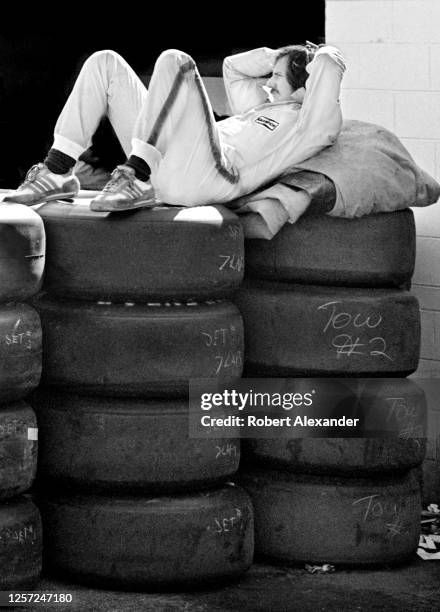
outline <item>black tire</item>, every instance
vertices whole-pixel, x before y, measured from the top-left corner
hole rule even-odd
[[[280,467],[292,472],[301,473],[368,476],[369,474],[403,471],[416,467],[423,462],[426,450],[426,424],[427,412],[426,399],[423,390],[411,381],[406,379],[392,379],[359,381],[359,388],[356,401],[358,414],[366,414],[365,426],[372,430],[375,426],[378,435],[389,428],[397,432],[399,437],[381,438],[303,438],[251,439],[243,441],[243,455],[249,465],[254,462],[264,466]]]
[[[38,434],[36,415],[29,405],[23,402],[0,406],[0,499],[5,499],[27,491],[31,486],[35,478],[37,466]]]
[[[19,303],[0,304],[0,402],[6,402],[23,398],[38,386],[40,380],[42,363],[42,336],[40,318],[35,309],[25,304]]]
[[[80,581],[134,588],[145,588],[150,585],[173,586],[187,582],[192,588],[210,580],[238,576],[250,567],[253,555],[253,512],[249,496],[240,488],[228,485],[220,489],[192,495],[150,498],[79,496],[60,496],[47,498],[40,504],[45,532],[45,560],[50,568],[75,576]]]
[[[229,302],[174,306],[161,304],[153,305],[113,305],[40,299],[34,303],[41,316],[44,342],[43,367],[43,380],[45,384],[57,386],[76,392],[106,395],[133,396],[187,396],[189,379],[204,378],[216,378],[223,382],[234,380],[242,375],[243,333],[241,316],[237,308]]]
[[[355,473],[360,477],[366,476],[377,473],[404,471],[404,466],[414,467],[422,463],[425,453],[426,443],[422,440],[415,440],[368,438],[299,438],[290,440],[276,439],[247,440],[243,449],[243,454],[246,458],[246,463],[257,463],[263,466],[281,467],[295,473],[304,473],[328,475],[349,475]]]
[[[237,293],[235,301],[243,316],[245,328],[245,375],[250,376],[405,376],[417,370],[420,349],[420,314],[417,298],[408,292],[396,289],[363,289],[300,285],[251,281],[247,281]]]
[[[223,481],[237,471],[240,455],[239,439],[198,439],[189,437],[188,401],[182,400],[141,400],[76,396],[45,391],[35,394],[32,403],[37,411],[40,433],[39,479],[44,485],[48,479],[87,490],[142,492],[161,491],[174,492],[187,489],[200,489]]]
[[[254,504],[256,533],[255,537],[256,553],[281,560],[298,563],[326,563],[346,565],[367,565],[405,561],[414,554],[418,546],[420,527],[420,487],[413,470],[406,475],[377,479],[334,478],[308,475],[296,475],[273,471],[245,470],[240,477],[240,484],[248,491]]]
[[[414,270],[416,238],[414,216],[410,209],[391,213],[374,214],[358,219],[347,219],[331,217],[327,215],[303,216],[294,224],[286,224],[272,240],[246,240],[246,274],[250,277],[310,284],[341,286],[369,286],[373,287],[388,286],[401,286],[410,282]]]
[[[42,220],[36,212],[20,204],[2,204],[0,206],[0,303],[25,300],[39,291],[41,287],[45,262],[45,233]]]
[[[59,202],[45,204],[38,211],[44,220],[47,237],[47,256],[44,289],[59,296],[90,300],[137,301],[216,298],[231,295],[240,284],[244,273],[244,241],[242,227],[236,215],[221,206],[199,207],[190,209],[179,207],[162,207],[152,210],[142,209],[119,214],[92,212],[87,203],[79,200],[72,205]]]
[[[0,590],[4,591],[11,590],[17,590],[34,587],[38,582],[40,576],[42,564],[42,528],[39,510],[34,503],[29,500],[27,496],[20,496],[0,503]]]

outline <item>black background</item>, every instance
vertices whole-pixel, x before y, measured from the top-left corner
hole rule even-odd
[[[221,76],[221,59],[231,53],[260,46],[276,47],[308,40],[318,43],[324,42],[325,15],[324,0],[305,3],[300,15],[294,7],[289,10],[279,7],[273,13],[268,10],[272,7],[256,8],[251,14],[238,17],[229,10],[218,11],[218,6],[206,9],[204,15],[197,9],[185,9],[182,14],[176,15],[171,7],[160,15],[139,14],[129,5],[99,20],[81,19],[71,20],[65,15],[49,27],[35,24],[28,19],[27,27],[0,27],[0,132],[1,136],[0,187],[6,188],[15,187],[30,165],[43,159],[51,144],[54,124],[82,64],[89,54],[100,49],[112,49],[123,55],[141,77],[151,73],[157,54],[168,48],[179,48],[191,54],[198,64],[202,75]],[[172,13],[173,22],[168,21]]]

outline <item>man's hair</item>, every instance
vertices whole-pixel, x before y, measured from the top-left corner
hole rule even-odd
[[[307,64],[311,62],[315,54],[318,47],[314,47],[302,45],[289,45],[279,49],[275,59],[278,60],[287,56],[286,71],[286,78],[291,87],[295,90],[305,86],[305,83],[309,75],[306,69]]]

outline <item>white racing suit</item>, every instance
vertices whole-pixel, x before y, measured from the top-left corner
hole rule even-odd
[[[216,123],[203,83],[192,58],[183,52],[172,50],[162,53],[157,60],[148,91],[125,61],[111,50],[94,53],[85,63],[55,127],[54,147],[76,159],[89,145],[101,118],[107,115],[126,154],[134,154],[145,160],[151,169],[151,181],[159,198],[168,203],[189,206],[227,202],[251,192],[274,179],[289,167],[306,159],[334,142],[340,131],[342,118],[338,99],[343,68],[335,59],[333,47],[322,47],[306,69],[310,74],[305,87],[292,94],[292,100],[272,103],[266,101],[267,95],[261,87],[272,70],[276,52],[265,47],[228,57],[224,62],[224,78],[228,99],[234,116]]]

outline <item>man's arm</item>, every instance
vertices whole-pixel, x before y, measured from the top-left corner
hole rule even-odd
[[[298,110],[294,106],[295,113],[290,113],[288,103],[268,105],[264,112],[265,119],[274,120],[275,129],[271,130],[254,120],[241,122],[235,148],[237,153],[248,168],[259,163],[263,157],[272,159],[273,163],[267,169],[266,182],[270,181],[290,167],[300,163],[318,153],[327,146],[334,144],[342,127],[342,116],[339,100],[341,81],[345,65],[342,55],[333,47],[326,46],[319,49],[314,58],[305,68],[309,73],[305,86],[295,94],[296,99],[302,98],[302,104]]]
[[[226,57],[223,63],[223,75],[228,101],[233,114],[241,114],[267,101],[267,95],[262,88],[265,83],[272,72],[277,51],[265,47],[261,47],[253,50]]]
[[[342,125],[342,115],[339,102],[341,80],[346,67],[344,59],[339,50],[331,46],[324,46],[317,51],[313,60],[305,67],[309,75],[305,85],[305,95],[296,126],[297,130],[296,135],[300,142],[305,136],[308,146],[321,148],[331,144],[336,140]]]

